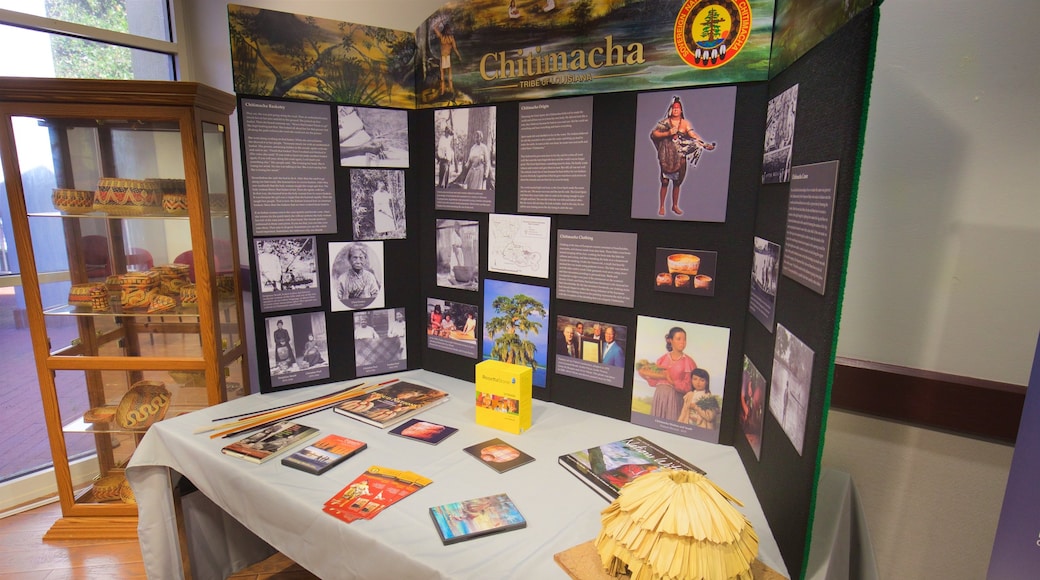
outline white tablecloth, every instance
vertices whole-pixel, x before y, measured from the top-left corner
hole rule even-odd
[[[322,578],[403,579],[470,578],[567,579],[566,573],[553,561],[554,554],[595,538],[600,528],[599,513],[608,503],[556,462],[560,455],[639,434],[706,470],[707,476],[745,504],[743,510],[760,536],[760,561],[786,575],[786,567],[736,451],[731,447],[704,443],[550,403],[533,401],[533,428],[518,436],[477,425],[474,420],[474,384],[424,371],[390,375],[450,391],[452,400],[422,413],[422,418],[459,428],[459,432],[435,446],[402,438],[327,410],[301,418],[299,422],[368,443],[368,448],[320,477],[280,465],[278,457],[260,466],[222,454],[219,449],[230,441],[192,432],[216,418],[291,403],[342,389],[346,382],[247,397],[154,424],[140,443],[126,471],[139,505],[139,540],[150,579],[183,578],[170,479],[184,475],[206,496],[198,510],[185,503],[192,573],[195,579],[219,578],[269,554],[272,546]],[[348,524],[321,511],[323,503],[371,465],[414,471],[434,482],[369,520]],[[527,528],[443,546],[427,511],[430,506],[506,492],[528,521]],[[498,437],[534,457],[535,461],[499,475],[461,449]]]

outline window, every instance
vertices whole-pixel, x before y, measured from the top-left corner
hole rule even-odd
[[[0,76],[158,80],[174,80],[187,77],[178,57],[183,51],[174,27],[180,0],[0,0]],[[8,442],[10,447],[0,462],[0,482],[7,482],[0,510],[53,492],[53,479],[21,476],[32,473],[41,473],[52,464],[27,326],[15,242],[9,224],[10,216],[3,177],[0,172],[0,284],[0,349],[13,355],[15,369],[7,369],[10,380],[0,387],[0,438]],[[40,158],[38,163],[28,163],[24,168],[53,173],[50,158]],[[52,185],[41,181],[33,190],[32,196],[49,196]],[[40,127],[29,124],[14,128],[18,131],[41,131]],[[68,268],[58,263],[56,276]]]

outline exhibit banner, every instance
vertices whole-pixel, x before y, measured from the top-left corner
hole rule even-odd
[[[1040,340],[1038,340],[1031,372],[1002,509],[996,532],[987,578],[991,580],[1022,580],[1035,578],[1040,565],[1040,488],[1037,484],[1040,479]]]
[[[774,0],[656,0],[652,2],[619,2],[612,0],[512,0],[499,2],[449,2],[433,14],[415,31],[420,67],[417,73],[417,107],[424,108],[626,91],[636,86],[652,89],[765,80],[768,74]]]

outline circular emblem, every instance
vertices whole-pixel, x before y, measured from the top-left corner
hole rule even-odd
[[[750,34],[752,13],[748,0],[687,0],[676,17],[674,31],[674,42],[679,56],[690,66],[701,69],[713,69],[724,65],[731,61],[744,46]]]

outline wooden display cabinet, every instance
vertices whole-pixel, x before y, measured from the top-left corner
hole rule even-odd
[[[0,157],[8,194],[25,302],[63,516],[48,533],[47,538],[136,537],[136,507],[122,470],[151,423],[249,393],[234,203],[231,199],[229,116],[236,106],[233,95],[191,82],[0,78]]]

